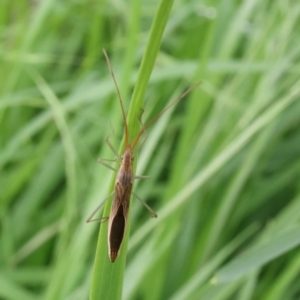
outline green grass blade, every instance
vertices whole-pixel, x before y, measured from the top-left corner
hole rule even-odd
[[[257,268],[261,267],[268,262],[294,248],[300,244],[300,238],[299,234],[300,226],[293,228],[272,236],[269,240],[264,241],[242,254],[237,258],[219,270],[213,280],[213,282],[220,284],[223,283],[236,280],[242,276],[247,274],[253,271]]]
[[[113,264],[109,261],[107,253],[107,223],[101,225],[98,241],[95,260],[90,297],[91,300],[102,299],[121,299],[122,295],[122,289],[125,266],[130,225],[130,222],[128,222],[126,231],[120,254],[116,261]],[[167,0],[161,1],[152,25],[150,35],[142,61],[130,106],[127,119],[129,131],[129,140],[131,141],[135,137],[139,130],[139,122],[138,118],[141,108],[143,107],[144,97],[149,79],[151,74],[160,45],[163,33],[173,2],[173,1]],[[105,217],[109,214],[111,201],[109,201],[104,210]],[[111,190],[113,189],[114,181],[111,182]],[[121,145],[121,152],[123,148]]]

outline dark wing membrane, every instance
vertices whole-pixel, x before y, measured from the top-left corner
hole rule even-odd
[[[127,218],[128,214],[129,204],[132,186],[133,185],[122,186],[116,183],[115,195],[111,211],[109,223],[109,233],[108,237],[109,247],[109,252],[110,258],[112,262],[117,258],[124,236],[126,225]]]

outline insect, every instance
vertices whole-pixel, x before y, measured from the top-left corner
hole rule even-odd
[[[120,158],[117,152],[106,138],[106,141],[111,150],[119,157],[121,162],[118,171],[106,163],[101,158],[99,162],[117,173],[114,190],[93,212],[86,221],[87,222],[95,221],[91,219],[104,203],[114,194],[114,197],[109,217],[100,219],[100,222],[109,220],[108,229],[108,252],[111,262],[115,261],[119,254],[122,243],[125,233],[128,215],[131,194],[141,202],[149,211],[153,217],[157,217],[157,214],[141,199],[132,191],[133,184],[135,179],[150,178],[147,176],[135,176],[133,170],[133,166],[132,166],[134,157],[133,152],[138,143],[140,138],[147,128],[167,110],[173,105],[183,98],[200,84],[200,82],[192,86],[173,102],[166,107],[159,113],[141,129],[131,144],[129,141],[129,134],[124,107],[111,64],[106,52],[103,48],[103,52],[116,89],[121,108],[124,125],[125,147],[123,155]]]

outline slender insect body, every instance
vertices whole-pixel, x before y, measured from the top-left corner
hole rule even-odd
[[[173,102],[166,107],[141,129],[131,144],[129,141],[129,135],[125,112],[121,98],[120,92],[117,85],[115,78],[107,53],[103,50],[104,54],[117,91],[122,113],[124,124],[125,149],[124,153],[121,157],[121,164],[118,171],[111,167],[103,160],[99,160],[100,163],[109,168],[117,172],[117,175],[115,185],[114,192],[106,198],[104,202],[99,205],[93,212],[87,220],[87,222],[93,221],[92,218],[106,200],[108,200],[111,195],[114,194],[114,198],[112,204],[109,218],[103,218],[99,220],[102,221],[109,219],[108,230],[108,239],[109,257],[112,262],[114,262],[118,255],[122,244],[126,229],[131,193],[147,208],[153,217],[157,217],[156,213],[143,201],[133,192],[132,193],[133,182],[135,178],[150,178],[146,176],[134,176],[132,162],[133,164],[133,151],[138,144],[140,138],[147,128],[167,110],[173,105],[178,102],[201,83],[198,83],[191,87]],[[112,146],[107,139],[106,141],[108,145],[116,155],[118,155],[117,151]]]
[[[127,147],[124,154],[122,155],[121,160],[121,165],[119,170],[117,176],[116,182],[118,182],[123,185],[128,185],[130,182],[132,185],[133,181],[133,170],[132,166],[133,158],[132,151],[130,147]]]
[[[118,255],[124,236],[126,228],[128,213],[129,209],[130,199],[132,189],[134,177],[133,173],[132,164],[133,159],[132,152],[130,147],[126,147],[125,153],[121,158],[121,165],[117,175],[115,186],[115,196],[113,201],[109,218],[109,230],[108,234],[109,256],[111,261],[114,262]]]

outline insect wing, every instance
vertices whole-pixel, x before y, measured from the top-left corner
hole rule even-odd
[[[117,257],[119,253],[124,236],[126,227],[128,214],[130,197],[132,186],[133,185],[123,186],[116,184],[114,201],[113,202],[110,215],[109,222],[108,244],[109,246],[109,256],[111,261],[114,262]]]

